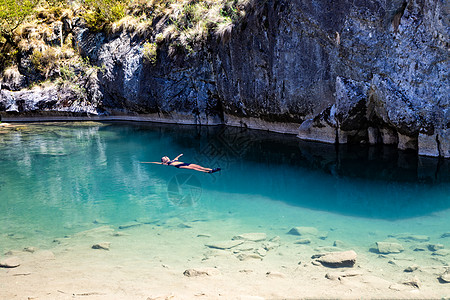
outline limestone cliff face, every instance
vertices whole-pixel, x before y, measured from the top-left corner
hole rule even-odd
[[[119,115],[139,117],[161,121],[203,124],[226,124],[294,133],[303,139],[337,143],[397,144],[400,149],[414,149],[425,155],[450,157],[449,37],[450,29],[447,0],[345,0],[333,1],[273,0],[256,3],[244,19],[219,37],[210,37],[204,46],[191,53],[176,52],[166,42],[159,46],[156,64],[146,63],[143,59],[143,39],[136,34],[124,32],[115,35],[93,34],[80,23],[74,22],[73,32],[82,53],[101,68],[96,82],[87,87],[89,93],[95,96],[96,109],[110,116]],[[2,98],[10,92],[2,91]],[[0,109],[5,101],[0,99]]]

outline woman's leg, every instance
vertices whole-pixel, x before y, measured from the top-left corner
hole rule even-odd
[[[188,166],[186,167],[189,168],[196,170],[206,172],[208,172],[213,169],[210,168],[206,168],[196,164],[191,164]]]
[[[190,169],[198,171],[210,173],[209,172],[213,169],[209,168],[205,168],[195,164],[191,164],[187,166],[182,166],[178,168],[185,169]]]

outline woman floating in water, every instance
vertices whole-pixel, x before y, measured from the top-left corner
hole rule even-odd
[[[212,169],[210,168],[206,168],[196,164],[189,163],[185,163],[178,160],[183,154],[181,154],[172,160],[167,156],[165,156],[161,158],[161,162],[141,162],[144,163],[149,163],[173,166],[177,168],[185,169],[189,169],[203,172],[208,173],[214,173],[221,170],[220,168],[216,168]]]

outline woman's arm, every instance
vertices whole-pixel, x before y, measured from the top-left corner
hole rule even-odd
[[[164,164],[160,162],[139,162],[142,163],[146,163],[159,164]]]
[[[179,155],[172,160],[173,161],[177,161],[179,158],[180,157],[184,154],[181,154]]]

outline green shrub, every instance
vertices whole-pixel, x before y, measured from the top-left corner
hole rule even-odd
[[[59,71],[61,78],[66,81],[74,81],[75,77],[76,77],[75,73],[69,65],[62,65],[61,67],[60,65]]]
[[[26,18],[32,14],[34,8],[37,4],[39,0],[0,0],[0,34],[7,39],[12,37],[14,30],[24,22]]]
[[[57,65],[58,61],[58,56],[56,50],[50,47],[48,48],[42,52],[35,48],[31,56],[31,61],[35,69],[39,72],[45,77],[48,77],[48,74],[50,70],[51,70]]]
[[[86,12],[82,15],[86,21],[87,25],[91,30],[96,31],[101,31],[109,27],[113,23],[125,17],[125,11],[127,6],[126,2],[122,3],[121,1],[113,0],[86,0],[85,3]]]
[[[145,60],[153,65],[156,64],[157,58],[157,44],[155,43],[146,42],[143,46],[143,56]]]

